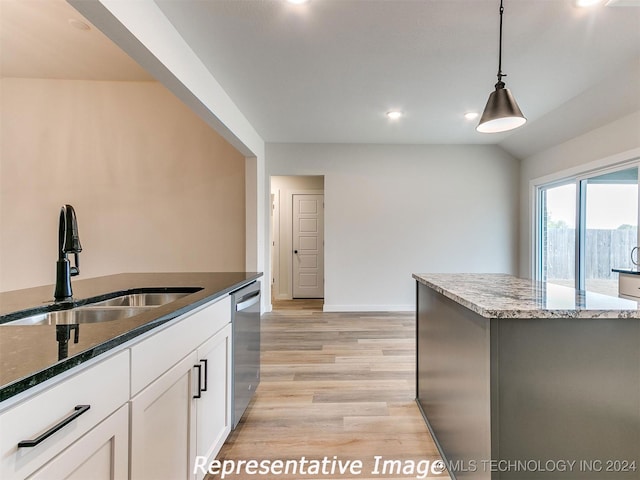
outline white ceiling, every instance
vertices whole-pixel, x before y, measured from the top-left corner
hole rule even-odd
[[[523,128],[503,134],[477,134],[475,123],[464,120],[463,114],[470,110],[481,112],[496,80],[498,35],[498,0],[311,0],[308,5],[294,6],[279,0],[154,0],[266,142],[448,144],[498,143],[520,159],[640,109],[640,7],[599,7],[592,9],[578,9],[571,0],[505,0],[503,69],[506,82],[529,121]],[[149,76],[95,29],[85,32],[68,27],[69,12],[83,18],[62,0],[0,0],[3,76],[40,76],[48,78],[85,78],[117,80],[149,80]],[[386,111],[400,108],[406,116],[395,123],[386,119]]]

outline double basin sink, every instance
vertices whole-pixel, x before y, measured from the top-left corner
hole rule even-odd
[[[107,322],[134,316],[175,301],[199,290],[199,288],[182,288],[178,291],[169,290],[136,292],[132,291],[119,294],[110,298],[93,302],[89,301],[80,306],[63,310],[47,311],[29,314],[16,319],[4,322],[0,322],[0,326],[58,325],[68,325]]]

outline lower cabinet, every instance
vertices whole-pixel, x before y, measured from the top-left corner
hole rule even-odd
[[[619,273],[619,297],[626,298],[632,300],[638,301],[640,297],[640,275],[633,274]]]
[[[201,345],[132,399],[131,404],[131,479],[163,480],[193,479],[196,456],[207,457],[207,463],[214,459],[230,432],[231,325],[229,324]],[[196,480],[205,477],[201,472]]]
[[[23,479],[134,480],[201,480],[205,475],[193,473],[196,456],[205,457],[208,463],[214,459],[230,432],[231,412],[231,306],[229,297],[225,297],[185,315],[166,327],[96,364],[79,369],[77,373],[4,410],[0,407],[0,478],[4,480]],[[21,446],[29,439],[34,446]]]
[[[194,365],[197,359],[194,351],[131,400],[131,479],[174,480],[190,478],[195,449],[194,439],[193,390]]]
[[[128,480],[129,440],[129,419],[128,406],[126,405],[119,409],[35,473],[27,478],[31,480],[49,480],[53,479],[60,480]]]
[[[229,323],[225,328],[203,344],[197,351],[199,362],[204,366],[202,373],[204,380],[200,398],[196,399],[196,456],[207,458],[206,465],[208,465],[215,457],[224,443],[231,430],[231,400],[230,396],[231,378],[231,337],[232,327]],[[196,480],[201,480],[204,476],[203,472],[196,476]]]
[[[3,480],[24,479],[102,478],[123,479],[128,478],[129,380],[129,351],[125,350],[115,354],[47,388],[0,413],[0,476]]]

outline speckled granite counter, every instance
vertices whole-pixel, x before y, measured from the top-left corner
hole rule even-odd
[[[262,276],[262,273],[248,272],[226,272],[222,273],[151,273],[121,274],[73,281],[74,300],[81,305],[84,299],[94,298],[99,299],[109,294],[147,288],[198,288],[199,290],[175,301],[127,318],[99,323],[83,323],[78,331],[78,342],[68,341],[68,358],[58,361],[58,343],[56,339],[56,325],[0,326],[0,401],[7,399],[92,358],[199,306],[233,291]],[[47,286],[0,293],[0,323],[11,320],[15,311],[30,310],[34,313],[42,311],[52,304],[54,286]]]
[[[557,285],[531,281],[504,274],[413,274],[415,280],[486,318],[640,318],[640,306],[638,302]]]
[[[416,274],[417,318],[416,326],[417,362],[416,399],[441,453],[449,465],[459,466],[453,473],[458,480],[530,480],[544,479],[606,480],[638,479],[638,471],[627,467],[640,464],[640,356],[640,317],[637,302],[498,274]],[[522,460],[552,461],[560,458],[585,463],[610,460],[626,467],[615,471],[586,471],[582,469],[550,472],[540,469],[523,471],[513,468],[497,471],[486,467],[492,464],[512,465]]]

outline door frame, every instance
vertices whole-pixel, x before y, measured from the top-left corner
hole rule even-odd
[[[325,195],[325,189],[286,189],[280,193],[279,204],[275,204],[272,208],[273,214],[276,219],[272,224],[272,247],[276,246],[275,250],[293,252],[293,227],[292,223],[293,211],[293,195],[300,194],[314,194]],[[273,298],[276,300],[293,300],[293,269],[292,254],[287,256],[274,254],[274,262],[277,257],[279,263],[272,263],[271,267],[273,278]],[[280,271],[287,270],[289,277],[289,281],[285,292],[280,292]],[[323,258],[325,253],[323,244]],[[326,210],[325,212],[325,225],[326,223]],[[278,225],[279,229],[274,228]]]
[[[584,271],[583,264],[584,240],[578,231],[583,230],[585,223],[585,208],[583,185],[583,181],[595,176],[635,167],[640,169],[640,148],[598,161],[531,180],[529,190],[531,207],[529,220],[531,231],[530,240],[529,257],[532,279],[543,282],[541,264],[542,229],[540,224],[541,204],[541,193],[544,188],[565,183],[574,183],[576,187],[576,257],[575,288],[584,288]],[[638,224],[640,225],[640,194],[638,200]],[[639,226],[637,238],[640,246],[640,228]],[[638,181],[640,187],[640,177]]]

